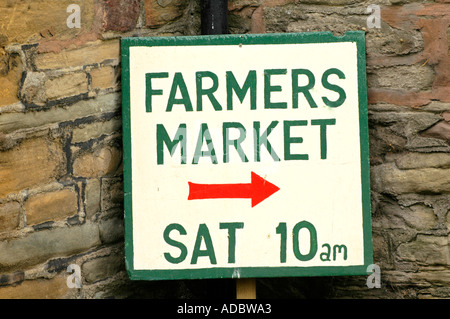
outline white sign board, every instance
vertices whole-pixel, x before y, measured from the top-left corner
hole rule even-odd
[[[209,36],[161,38],[130,38],[122,40],[126,249],[127,266],[131,279],[164,279],[308,276],[365,274],[367,266],[372,263],[364,32],[348,32],[344,37],[335,37],[329,33]]]

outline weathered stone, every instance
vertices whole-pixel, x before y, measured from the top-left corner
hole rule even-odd
[[[59,52],[51,52],[38,54],[35,59],[35,65],[38,70],[55,69],[60,69],[76,67],[81,67],[87,65],[95,65],[110,60],[118,61],[120,56],[120,42],[117,40],[109,40],[107,41],[96,41],[87,43],[83,46]]]
[[[5,105],[11,104],[15,103],[19,101],[18,95],[21,76],[23,71],[23,65],[20,56],[17,54],[11,54],[4,50],[0,44],[0,106]]]
[[[98,281],[103,280],[116,274],[121,271],[125,270],[124,259],[122,255],[111,255],[109,256],[101,257],[87,261],[81,266],[82,274],[84,280],[89,283],[93,283]]]
[[[424,235],[419,234],[416,239],[417,240],[407,243],[401,244],[397,250],[399,258],[403,260],[412,261],[430,265],[450,265],[449,246],[448,237]]]
[[[398,168],[403,169],[413,169],[430,167],[431,168],[450,168],[450,153],[407,153],[395,159],[396,164]]]
[[[101,203],[102,211],[106,211],[113,208],[119,208],[123,206],[123,182],[122,178],[118,177],[114,177],[110,178],[102,178],[101,197]]]
[[[371,183],[374,190],[378,192],[394,194],[417,193],[433,193],[437,194],[446,193],[450,193],[450,169],[426,168],[411,170],[398,170],[393,164],[384,164],[372,168],[371,173],[372,178]]]
[[[116,171],[120,164],[122,159],[121,152],[117,148],[113,147],[106,146],[97,149],[91,153],[91,152],[83,154],[75,159],[73,165],[73,172],[74,176],[80,176],[92,178],[93,177],[99,177],[107,175],[112,174]]]
[[[450,208],[447,212],[446,223],[448,229],[450,229]]]
[[[62,150],[62,146],[58,140],[52,141],[42,138],[35,138],[37,139],[26,140],[5,152],[0,152],[0,199],[8,194],[17,192],[26,188],[35,186],[53,181],[62,176],[65,165],[65,157]]]
[[[7,202],[0,205],[0,233],[16,229],[20,226],[20,204],[17,202]]]
[[[47,193],[38,194],[27,199],[25,205],[25,209],[27,225],[31,225],[53,220],[61,220],[77,213],[78,209],[78,195],[74,190],[68,189],[61,190]]]
[[[88,222],[80,226],[57,228],[30,233],[20,238],[12,238],[8,240],[0,242],[0,272],[6,270],[33,265],[44,261],[52,257],[59,256],[66,256],[81,252],[100,244],[98,225]]]
[[[85,73],[75,73],[71,74],[69,73],[49,80],[45,82],[46,93],[47,99],[51,100],[74,96],[86,93],[88,92],[88,79]]]
[[[128,31],[133,29],[136,25],[137,20],[139,16],[140,8],[140,0],[110,0],[108,1],[102,2],[103,8],[103,14],[102,29],[105,31]]]
[[[120,132],[122,124],[121,119],[114,118],[108,121],[103,121],[95,122],[87,124],[82,124],[78,127],[74,128],[72,138],[72,143],[76,143],[85,142],[89,140],[101,137],[103,135],[109,135],[118,132]]]
[[[381,103],[385,103],[404,106],[410,106],[414,108],[418,108],[428,104],[431,102],[432,94],[428,91],[418,92],[414,90],[395,89],[387,88],[368,88],[368,103],[371,104]]]
[[[113,217],[108,219],[100,221],[99,225],[100,237],[103,243],[108,244],[114,243],[120,241],[118,240],[123,240],[124,236],[124,222],[123,218]]]
[[[30,117],[30,113],[8,113],[0,115],[0,130],[5,133],[7,133],[21,129],[34,128],[54,123],[69,122],[75,121],[77,119],[93,116],[100,116],[105,113],[110,113],[117,112],[120,107],[120,95],[113,93],[110,94],[102,95],[92,99],[86,100],[82,100],[73,104],[68,108],[54,107],[48,110],[39,112],[34,112]]]
[[[387,281],[396,286],[402,288],[405,286],[410,286],[413,282],[416,287],[429,287],[434,285],[437,286],[447,286],[450,282],[450,273],[446,270],[426,270],[418,272],[411,272],[397,271],[387,271],[383,272],[383,277]]]
[[[48,79],[46,74],[42,72],[27,72],[24,79],[22,87],[19,93],[20,100],[26,104],[30,104],[43,105],[46,103],[47,98],[45,90],[45,84]]]
[[[26,280],[18,285],[2,287],[0,287],[0,299],[55,299],[66,298],[70,295],[71,291],[67,284],[67,277],[63,276],[59,276],[49,279],[44,279]]]
[[[114,67],[109,66],[105,66],[100,68],[95,69],[90,72],[91,78],[91,87],[94,89],[104,89],[116,87],[118,86],[118,75]]]
[[[426,137],[430,137],[444,140],[448,142],[450,142],[450,123],[446,121],[441,121],[432,126],[432,127],[421,133],[422,136]]]
[[[173,21],[182,16],[188,4],[188,1],[180,0],[145,0],[145,19],[147,27],[158,27],[163,25],[169,22]]]
[[[34,43],[44,38],[55,38],[62,39],[73,38],[92,28],[93,21],[94,5],[94,1],[62,0],[55,1],[49,0],[32,1],[34,0],[14,1],[0,1],[0,21],[3,22],[0,28],[0,33],[7,37],[7,43]],[[69,28],[66,21],[72,12],[66,12],[70,4],[77,4],[80,8],[80,28]]]
[[[433,208],[420,204],[415,204],[408,207],[401,206],[395,202],[383,201],[378,206],[376,217],[374,219],[372,224],[379,229],[403,229],[412,228],[418,230],[428,230],[435,227],[438,219],[434,212]]]
[[[16,272],[10,273],[8,274],[4,274],[0,275],[0,287],[2,286],[15,285],[23,281],[25,276],[23,271],[18,271]]]
[[[411,30],[407,30],[407,31],[389,27],[386,23],[382,23],[380,29],[373,28],[368,30],[366,34],[366,45],[368,57],[381,56],[381,63],[388,63],[394,59],[407,58],[411,58],[406,55],[423,51],[424,47],[423,36],[419,31]],[[412,59],[409,65],[419,61]],[[383,13],[381,13],[381,14],[383,18]]]
[[[100,181],[97,179],[89,179],[86,181],[85,192],[85,208],[86,218],[91,219],[96,213],[100,211]]]
[[[377,68],[374,70],[369,68],[367,82],[369,87],[393,88],[423,90],[430,89],[434,80],[434,72],[432,68],[428,66],[418,65],[414,65],[410,66],[398,66],[386,68]]]

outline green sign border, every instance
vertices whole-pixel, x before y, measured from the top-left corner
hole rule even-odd
[[[344,36],[334,36],[331,32],[301,33],[258,34],[172,37],[126,38],[121,39],[121,61],[123,136],[124,187],[125,261],[128,274],[131,280],[166,280],[189,279],[230,278],[325,276],[362,275],[368,275],[367,268],[373,261],[371,215],[370,188],[367,98],[365,32],[361,31],[348,31]],[[173,270],[135,270],[133,263],[133,231],[131,150],[132,146],[130,120],[130,57],[129,48],[135,46],[171,46],[242,45],[266,44],[273,45],[279,44],[334,43],[339,42],[355,42],[357,46],[357,58],[359,110],[362,195],[364,255],[364,265],[352,266],[279,267],[226,267]]]

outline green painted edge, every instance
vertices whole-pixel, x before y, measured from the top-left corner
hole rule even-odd
[[[125,253],[125,263],[130,280],[166,280],[189,279],[236,278],[279,277],[328,276],[367,275],[367,268],[373,261],[370,189],[370,174],[369,151],[367,94],[365,36],[364,31],[349,31],[342,36],[335,36],[330,32],[290,33],[255,34],[170,37],[128,38],[121,38],[121,63],[123,134],[124,191]],[[359,109],[361,164],[363,230],[364,250],[364,265],[350,266],[282,267],[262,267],[186,269],[176,270],[135,270],[133,263],[132,192],[131,142],[130,111],[130,86],[129,69],[130,47],[137,46],[189,46],[212,45],[233,45],[317,43],[335,43],[337,42],[355,42],[357,46],[357,58]]]
[[[125,261],[127,272],[131,279],[134,267],[133,260],[133,235],[132,202],[132,186],[131,147],[131,123],[130,100],[129,48],[130,47],[127,41],[121,41],[121,75],[122,97],[122,122],[123,156],[124,195],[124,221],[125,243]]]

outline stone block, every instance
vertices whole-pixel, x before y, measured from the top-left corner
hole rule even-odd
[[[399,194],[415,193],[418,194],[435,194],[450,193],[450,169],[428,168],[409,170],[400,170],[390,163],[388,164],[379,165],[371,169],[371,179],[372,189],[380,193]]]
[[[106,177],[102,179],[101,194],[101,203],[102,211],[107,211],[114,208],[119,208],[123,207],[123,197],[124,199],[123,190],[123,181],[121,177]]]
[[[114,243],[124,239],[124,222],[123,218],[113,217],[108,219],[100,221],[99,225],[100,237],[103,243],[108,244]]]
[[[77,213],[78,209],[78,194],[72,189],[65,189],[57,191],[37,194],[28,198],[25,204],[26,221],[28,225],[38,224],[47,221],[51,221],[62,220]]]
[[[4,197],[8,194],[12,193],[16,193],[26,188],[35,187],[55,180],[64,174],[65,162],[65,156],[62,149],[62,146],[59,140],[48,140],[44,138],[35,138],[27,140],[4,152],[0,152],[0,198]]]
[[[412,90],[427,90],[431,89],[434,79],[434,70],[429,66],[415,64],[417,65],[405,66],[394,66],[382,68],[368,68],[368,72],[367,81],[368,87],[373,87]]]
[[[100,244],[98,225],[88,222],[79,226],[48,229],[30,233],[18,238],[11,238],[4,241],[0,241],[0,272],[10,270],[16,268],[22,268],[41,263],[50,258],[58,256],[69,256],[87,250]]]
[[[11,54],[4,50],[0,43],[0,106],[7,105],[15,103],[19,101],[18,95],[21,76],[23,71],[23,65],[21,59],[19,55],[15,53]]]
[[[68,73],[58,77],[47,80],[45,84],[46,95],[49,100],[54,100],[83,94],[88,92],[88,80],[87,75],[83,72],[78,73]]]
[[[450,168],[450,153],[406,153],[395,159],[397,167],[401,169],[413,169],[430,167],[435,168]]]
[[[380,229],[411,229],[420,231],[433,229],[437,225],[438,219],[434,212],[433,208],[429,207],[422,203],[419,203],[405,207],[393,202],[383,202],[379,204],[376,216],[373,221],[373,225]]]
[[[105,113],[112,113],[117,112],[120,108],[120,96],[116,93],[112,93],[108,94],[102,95],[92,99],[79,101],[73,104],[69,108],[53,107],[45,111],[29,113],[5,113],[0,116],[0,131],[7,133],[22,129],[36,128],[45,125],[57,123],[72,122],[78,119],[94,116],[100,116]]]
[[[153,28],[161,26],[177,19],[182,16],[189,3],[188,1],[182,0],[145,0],[145,20],[146,26]]]
[[[111,0],[102,2],[103,10],[103,14],[102,29],[105,31],[128,31],[133,29],[136,25],[139,16],[140,10],[140,0]]]
[[[73,172],[74,176],[85,177],[91,178],[104,176],[114,174],[118,168],[122,160],[122,156],[120,150],[114,147],[108,146],[104,146],[96,149],[91,152],[86,152],[80,155],[74,160],[73,167]]]
[[[18,228],[20,224],[20,204],[17,202],[7,202],[0,205],[0,233],[13,230]]]
[[[87,261],[82,265],[81,269],[83,278],[86,282],[91,283],[97,282],[103,280],[112,276],[116,274],[121,271],[125,270],[124,255],[111,255],[101,257]]]
[[[50,279],[44,279],[26,280],[17,285],[12,286],[0,287],[0,299],[59,299],[66,298],[73,292],[67,285],[67,280],[65,276],[57,276]]]
[[[67,49],[59,52],[53,52],[41,53],[37,55],[34,62],[38,70],[60,69],[80,67],[88,65],[96,65],[109,60],[114,60],[118,62],[120,55],[120,42],[117,40],[108,40],[102,41],[98,40],[98,41],[89,42],[83,45],[71,49]]]
[[[98,138],[104,135],[108,135],[116,133],[121,131],[122,123],[121,119],[114,118],[108,121],[101,121],[79,125],[79,126],[73,129],[72,139],[72,143],[76,143],[85,142],[89,140]]]
[[[91,80],[91,89],[102,89],[113,88],[118,86],[118,74],[114,67],[109,66],[105,66],[100,68],[94,69],[90,72]]]
[[[411,261],[429,265],[450,265],[449,247],[448,236],[432,236],[419,234],[415,241],[402,244],[397,248],[398,257],[403,260]]]
[[[100,211],[100,181],[97,179],[88,179],[86,182],[84,193],[85,203],[85,208],[86,218],[91,219],[96,213]]]
[[[41,106],[45,104],[47,99],[45,88],[45,84],[48,79],[46,74],[43,72],[26,72],[23,82],[23,84],[20,90],[19,95],[21,101],[26,104],[33,104]]]
[[[94,1],[66,0],[60,0],[56,1],[50,0],[44,0],[36,1],[32,0],[14,1],[8,0],[0,2],[0,21],[7,27],[0,29],[0,33],[7,38],[7,43],[35,43],[42,39],[49,38],[68,39],[73,38],[91,29],[94,23]],[[66,22],[72,12],[66,12],[70,4],[77,4],[80,8],[80,28],[70,28]]]

